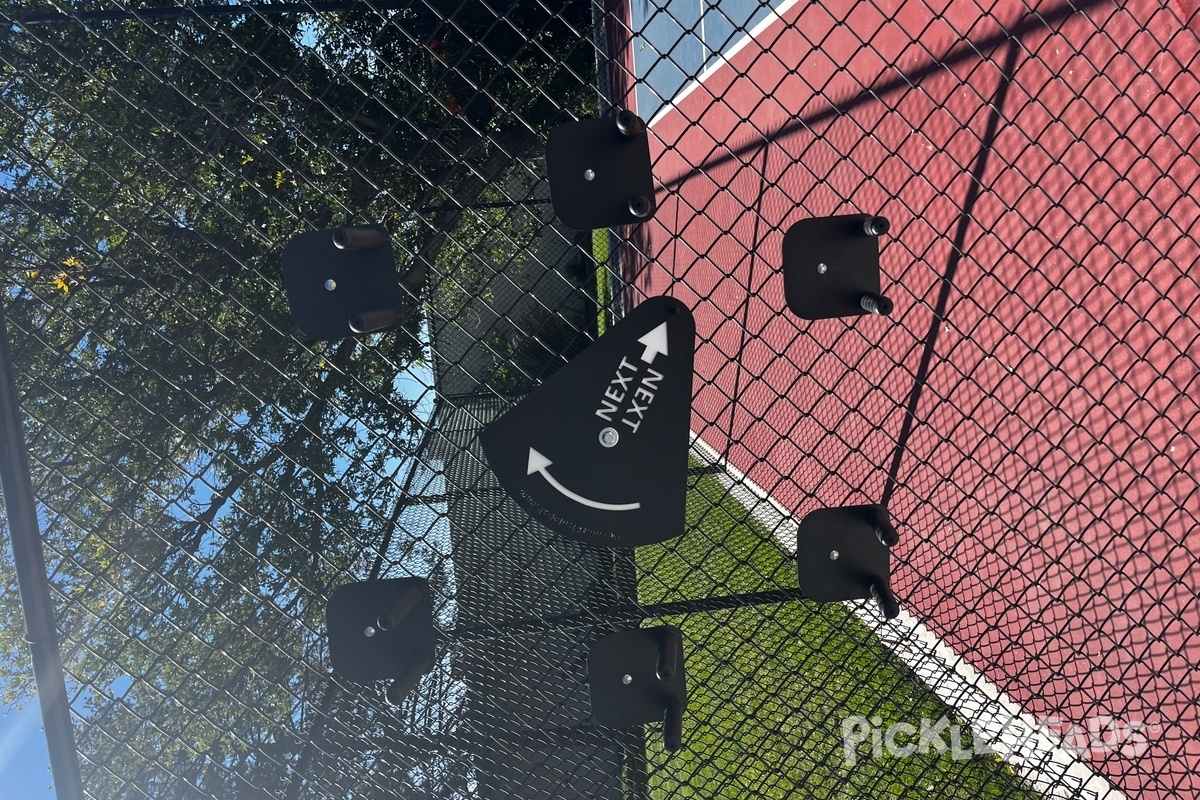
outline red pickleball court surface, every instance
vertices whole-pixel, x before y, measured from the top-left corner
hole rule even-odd
[[[1196,797],[1200,788],[1197,685],[1200,492],[1196,481],[1200,347],[1196,183],[1200,175],[1200,43],[1182,4],[997,5],[990,11],[955,0],[934,5],[906,3],[890,18],[869,3],[794,4],[654,121],[651,136],[660,207],[654,220],[634,232],[625,270],[634,298],[672,294],[695,308],[699,339],[693,431],[798,517],[817,507],[880,501],[885,495],[902,533],[895,584],[904,606],[1031,714],[1082,724],[1106,717],[1141,726],[1148,746],[1092,754],[1089,764],[1130,798]],[[783,233],[798,218],[857,212],[884,213],[893,224],[882,251],[884,292],[896,302],[892,317],[804,322],[785,311],[780,256]],[[921,377],[922,387],[905,439],[906,408]]]

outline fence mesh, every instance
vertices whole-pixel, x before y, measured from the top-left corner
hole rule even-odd
[[[1190,3],[905,4],[701,4],[564,0],[392,0],[199,6],[5,1],[0,46],[0,211],[6,305],[85,787],[92,798],[578,798],[1195,797],[1200,766],[1196,686],[1197,365],[1196,182],[1198,18]],[[632,551],[579,546],[543,528],[503,493],[476,440],[480,431],[642,300],[671,293],[693,309],[698,326],[687,515],[682,537]],[[350,223],[382,223],[392,234],[407,322],[396,332],[315,344],[294,329],[280,282],[280,251],[295,234]],[[659,210],[644,226],[579,234],[558,222],[550,205],[543,146],[553,127],[630,106],[649,122]],[[330,672],[324,614],[330,592],[351,580],[415,576],[431,581],[439,636],[437,663],[401,707]],[[893,316],[804,323],[784,308],[779,256],[783,231],[801,217],[883,212],[893,223],[880,255]],[[592,719],[584,658],[592,641],[613,630],[669,622],[683,629],[690,696],[681,751],[665,752],[660,728],[610,730]],[[866,603],[822,605],[794,598],[796,523],[817,507],[885,502],[901,531],[893,579],[905,613],[887,623]],[[3,700],[16,703],[33,692],[10,563],[3,561]]]

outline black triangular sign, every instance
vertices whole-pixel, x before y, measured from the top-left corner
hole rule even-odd
[[[484,451],[503,488],[539,522],[569,538],[592,545],[629,547],[662,541],[683,534],[692,388],[695,324],[688,307],[671,297],[648,299],[480,435]]]

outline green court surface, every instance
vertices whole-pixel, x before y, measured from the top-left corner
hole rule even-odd
[[[647,733],[649,798],[839,798],[910,797],[966,798],[1038,798],[995,754],[954,759],[945,734],[946,754],[925,746],[909,757],[873,756],[870,738],[856,748],[856,764],[849,765],[843,742],[843,721],[849,717],[880,718],[883,728],[902,721],[919,727],[921,719],[962,721],[879,642],[867,626],[843,604],[819,604],[800,601],[655,620],[683,629],[690,698],[684,725],[684,748],[672,755],[663,751],[657,726]],[[796,587],[795,563],[712,474],[695,479],[689,496],[687,533],[682,539],[637,549],[640,601],[645,604]],[[970,751],[969,731],[964,724],[961,751]]]

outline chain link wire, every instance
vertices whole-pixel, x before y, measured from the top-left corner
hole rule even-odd
[[[910,798],[1170,798],[1195,796],[1200,765],[1196,691],[1197,361],[1197,67],[1200,21],[1188,4],[888,4],[530,0],[350,0],[339,2],[184,5],[5,2],[0,49],[0,227],[5,295],[85,787],[92,798]],[[670,293],[693,308],[698,326],[686,532],[634,552],[579,546],[541,527],[499,488],[477,434],[646,297]],[[280,281],[280,252],[294,235],[344,224],[383,224],[391,232],[406,309],[400,330],[333,342],[309,342],[292,324]],[[543,159],[549,130],[620,106],[649,121],[659,211],[640,227],[579,234],[555,219]],[[387,704],[383,685],[347,684],[329,669],[324,609],[331,590],[350,581],[413,576],[431,581],[439,639],[437,663],[400,707]],[[779,253],[787,226],[804,217],[865,212],[891,219],[880,257],[892,316],[804,323],[785,310]],[[690,698],[680,752],[663,751],[660,725],[614,731],[593,720],[584,661],[590,644],[615,629],[671,623],[683,629]],[[796,524],[817,507],[885,503],[901,532],[892,579],[905,613],[887,623],[866,603],[819,605],[796,597]],[[14,703],[32,693],[11,566],[3,562],[3,699]]]

